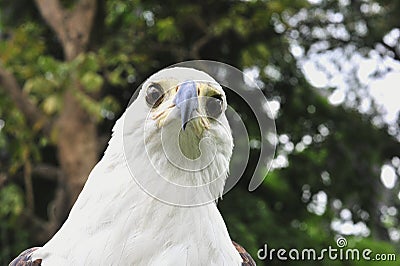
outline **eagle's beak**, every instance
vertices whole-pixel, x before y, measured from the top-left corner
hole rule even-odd
[[[205,129],[209,129],[209,122],[205,115],[203,115],[199,107],[199,99],[198,94],[202,95],[207,88],[206,84],[200,83],[196,83],[192,81],[186,81],[180,85],[174,99],[173,100],[173,104],[179,109],[181,117],[182,129],[185,130],[187,125],[189,121],[193,120],[192,123],[196,134],[200,137]]]
[[[193,81],[188,81],[181,84],[175,97],[173,102],[180,111],[181,118],[182,122],[182,129],[185,130],[187,123],[193,118],[194,112],[198,107],[198,97],[196,85]]]
[[[194,132],[200,139],[205,129],[206,130],[210,128],[210,123],[205,113],[204,106],[202,109],[200,105],[201,101],[202,103],[201,97],[204,97],[210,89],[206,83],[189,81],[187,81],[176,87],[176,90],[172,90],[177,93],[173,95],[172,102],[166,103],[167,107],[164,109],[163,107],[161,111],[155,113],[151,116],[153,120],[156,120],[159,128],[163,126],[166,119],[175,106],[180,114],[181,118],[181,127],[184,132],[190,121],[191,128],[193,127]]]

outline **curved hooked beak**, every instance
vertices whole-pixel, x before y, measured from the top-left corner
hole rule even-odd
[[[182,129],[185,130],[187,124],[190,120],[194,118],[194,111],[198,108],[199,104],[197,90],[195,82],[191,81],[188,81],[181,84],[179,89],[173,101],[173,102],[180,111],[181,118],[182,124]]]

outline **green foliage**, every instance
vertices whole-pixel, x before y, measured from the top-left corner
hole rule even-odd
[[[179,32],[175,25],[175,21],[173,17],[169,17],[158,20],[156,24],[156,32],[158,40],[162,42],[171,41],[178,41],[179,39]]]
[[[2,203],[0,209],[0,216],[1,220],[6,222],[9,224],[15,224],[17,220],[23,211],[24,209],[23,194],[20,190],[16,185],[8,185],[0,190],[0,202]]]
[[[35,141],[35,132],[26,125],[25,118],[21,113],[5,95],[0,90],[0,119],[4,122],[4,126],[0,130],[0,151],[6,154],[9,154],[9,160],[2,159],[0,166],[2,167],[2,171],[6,171],[14,175],[17,172],[27,159],[32,159],[37,162],[41,156],[38,145]]]
[[[0,58],[3,65],[10,65],[18,67],[18,73],[23,75],[20,77],[25,78],[30,77],[34,72],[34,66],[30,64],[26,64],[36,61],[39,56],[41,56],[45,49],[45,45],[42,38],[41,39],[42,29],[38,25],[32,22],[28,22],[18,26],[11,34],[7,41],[2,41],[0,45]],[[36,40],[33,43],[32,40]]]
[[[0,230],[1,242],[5,244],[0,250],[0,261],[3,265],[9,263],[9,261],[4,261],[5,258],[9,258],[20,252],[25,249],[28,242],[28,235],[26,231],[22,229],[18,226],[18,222],[24,209],[24,205],[23,194],[19,187],[15,185],[11,184],[4,187],[0,189]],[[7,245],[10,243],[15,243],[12,245]]]
[[[276,122],[279,135],[286,134],[288,141],[278,143],[277,154],[287,157],[289,166],[275,169],[269,173],[262,186],[253,193],[247,192],[248,171],[243,179],[219,204],[232,238],[244,246],[255,257],[259,248],[266,243],[273,248],[324,248],[333,244],[338,233],[332,227],[332,220],[342,220],[339,213],[347,208],[352,214],[351,223],[363,222],[371,232],[368,236],[347,236],[350,245],[360,248],[369,248],[377,252],[395,252],[399,244],[389,240],[388,230],[399,230],[398,215],[382,217],[382,206],[399,208],[398,185],[390,191],[379,182],[379,168],[399,154],[400,146],[398,141],[387,133],[387,126],[375,127],[370,121],[380,115],[373,107],[369,114],[360,114],[353,108],[330,105],[325,96],[309,84],[298,67],[298,63],[290,50],[294,42],[309,52],[316,41],[327,45],[320,52],[350,45],[357,48],[360,53],[367,54],[382,40],[384,35],[399,26],[397,16],[400,6],[398,1],[338,1],[324,0],[315,5],[304,0],[286,1],[170,1],[101,1],[88,50],[69,62],[64,61],[59,43],[35,9],[24,10],[22,19],[15,15],[24,1],[13,1],[0,1],[0,10],[7,10],[7,15],[0,13],[0,63],[14,74],[29,97],[45,114],[49,120],[56,118],[63,106],[64,93],[69,90],[99,125],[99,132],[107,132],[127,104],[132,93],[148,75],[175,62],[199,57],[229,63],[241,69],[253,66],[260,71],[259,79],[264,93],[268,98],[279,102],[280,106]],[[7,154],[0,162],[0,171],[21,178],[21,167],[27,159],[37,162],[47,157],[56,157],[57,151],[49,149],[54,143],[26,125],[25,119],[4,91],[0,89],[0,119],[5,121],[5,126],[0,131],[0,154]],[[9,232],[16,230],[15,237],[1,254],[0,260],[15,255],[28,245],[25,233],[16,223],[23,207],[23,192],[11,180],[9,185],[0,189],[0,226]],[[238,99],[232,97],[230,104],[240,112],[252,137],[258,138],[257,126],[251,114]],[[368,262],[343,262],[326,260],[314,262],[288,262],[289,265],[372,265]],[[345,40],[333,36],[326,29],[340,24],[348,31],[350,38]],[[326,196],[325,210],[319,212],[314,210],[315,199],[322,191]],[[361,5],[369,5],[378,2],[381,8],[379,13],[361,13]],[[329,15],[339,13],[344,17],[341,22],[330,22]],[[251,156],[249,169],[255,166],[257,150]],[[399,60],[387,46],[385,54]],[[349,84],[350,90],[359,91],[357,84]],[[282,265],[276,259],[266,265]],[[367,34],[359,30],[363,24],[367,29]],[[318,30],[329,34],[318,36]],[[54,158],[51,164],[58,165]]]

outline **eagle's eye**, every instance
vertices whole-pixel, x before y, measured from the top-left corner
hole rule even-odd
[[[156,84],[152,84],[147,88],[146,95],[146,101],[149,106],[153,108],[155,108],[160,105],[164,97],[164,92],[160,85]]]
[[[211,117],[216,118],[222,113],[222,96],[220,95],[213,95],[213,96],[208,98],[205,105],[206,109],[207,115]]]

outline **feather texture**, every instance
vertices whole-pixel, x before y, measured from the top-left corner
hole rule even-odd
[[[243,259],[232,243],[226,227],[214,201],[191,207],[184,207],[165,203],[163,199],[171,194],[177,202],[201,202],[215,195],[222,195],[233,144],[227,119],[222,115],[220,123],[206,131],[206,137],[211,141],[200,144],[198,139],[190,135],[184,136],[186,145],[203,145],[202,150],[215,149],[213,157],[205,151],[203,159],[211,162],[207,167],[196,172],[184,171],[171,164],[166,155],[160,139],[160,130],[154,120],[148,119],[149,109],[144,100],[144,89],[141,90],[138,97],[115,124],[109,145],[103,157],[91,172],[85,185],[66,222],[50,241],[41,248],[34,250],[31,255],[32,261],[40,259],[43,266],[56,265],[242,265]],[[149,78],[142,88],[151,82],[163,82],[172,86],[187,80],[203,80],[216,83],[211,77],[204,73],[193,69],[177,68],[162,71]],[[190,190],[182,192],[182,189],[171,190],[170,182],[176,182],[182,185],[192,185],[196,186],[211,183],[195,193]],[[174,138],[172,128],[181,126],[179,117],[172,118],[170,122],[163,127],[166,138]],[[169,182],[160,182],[160,173]],[[150,195],[144,188],[153,188]]]

